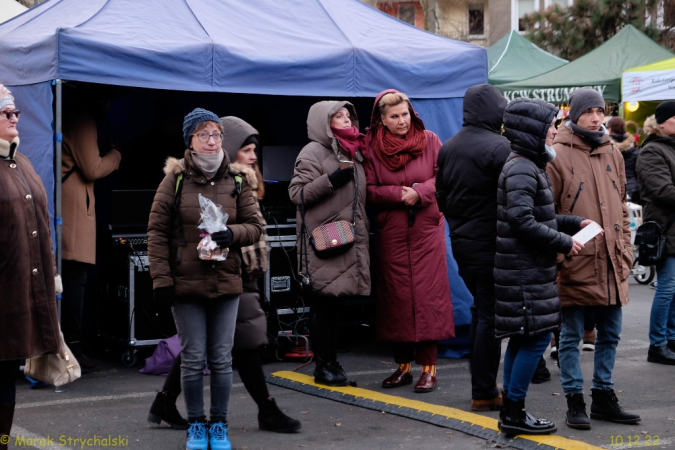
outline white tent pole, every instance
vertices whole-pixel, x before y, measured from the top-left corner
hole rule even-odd
[[[62,164],[62,79],[55,79],[56,89],[55,127],[55,161],[54,170],[55,192],[55,213],[56,221],[55,225],[56,235],[56,255],[57,273],[61,275],[62,269],[62,198],[61,168]],[[61,314],[61,302],[58,302],[58,316],[60,322]]]

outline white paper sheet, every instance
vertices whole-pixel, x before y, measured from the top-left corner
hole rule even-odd
[[[587,226],[573,236],[573,239],[583,244],[585,244],[596,236],[602,232],[602,228],[595,222],[593,222]]]

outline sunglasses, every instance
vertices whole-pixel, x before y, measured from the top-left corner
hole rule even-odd
[[[19,110],[16,110],[12,111],[4,111],[0,112],[0,116],[3,115],[5,115],[9,121],[11,119],[13,115],[16,116],[17,120],[19,119],[21,113]]]

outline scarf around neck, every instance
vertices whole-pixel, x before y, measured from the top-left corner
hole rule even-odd
[[[337,139],[341,147],[349,158],[353,160],[356,153],[361,147],[361,140],[363,136],[359,132],[355,125],[349,128],[343,129],[339,129],[331,127],[333,134]]]
[[[579,126],[575,123],[570,121],[569,126],[575,134],[579,135],[590,144],[593,149],[597,148],[603,143],[605,135],[606,135],[604,127],[597,131],[590,131],[583,128]]]
[[[393,136],[387,129],[383,124],[376,131],[374,146],[375,152],[383,163],[389,170],[394,171],[401,169],[410,161],[422,155],[426,147],[426,135],[422,126],[413,121],[410,129],[407,135],[403,139]]]
[[[221,149],[221,151],[215,154],[209,154],[199,153],[192,151],[191,153],[194,161],[202,171],[209,179],[213,177],[218,171],[222,163],[224,157],[224,153]]]

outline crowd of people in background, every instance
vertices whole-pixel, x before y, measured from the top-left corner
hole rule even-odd
[[[445,248],[445,220],[460,276],[474,298],[470,340],[471,404],[472,411],[499,411],[499,429],[506,434],[550,434],[558,429],[551,419],[536,418],[524,408],[529,385],[536,380],[553,333],[567,405],[566,426],[588,431],[592,419],[635,425],[641,418],[620,405],[614,386],[613,375],[633,259],[627,204],[629,198],[644,205],[644,219],[656,221],[666,230],[666,257],[657,264],[658,283],[651,311],[648,362],[675,365],[675,226],[675,102],[663,102],[644,126],[648,134],[639,149],[621,117],[606,118],[604,98],[592,88],[579,88],[570,95],[568,113],[557,128],[558,108],[543,101],[520,98],[508,103],[495,86],[477,85],[465,92],[463,129],[445,143],[426,127],[405,94],[390,88],[376,97],[366,134],[361,134],[355,108],[348,101],[323,101],[312,105],[307,116],[308,143],[298,155],[289,189],[290,200],[297,206],[298,272],[310,297],[310,334],[315,366],[314,383],[331,386],[355,385],[337,358],[339,320],[345,297],[370,295],[372,285],[377,298],[376,339],[391,343],[396,370],[381,383],[386,390],[413,384],[412,362],[422,367],[413,391],[426,394],[436,389],[437,342],[455,336]],[[257,404],[259,429],[288,434],[301,429],[301,423],[282,412],[268,392],[258,348],[266,342],[266,318],[260,303],[260,278],[269,267],[269,248],[260,203],[265,191],[258,163],[262,140],[256,129],[240,119],[197,108],[185,116],[182,130],[186,149],[182,159],[168,158],[151,210],[148,227],[148,252],[155,302],[171,308],[181,342],[181,353],[150,409],[148,421],[187,430],[187,450],[230,450],[227,419],[234,361],[248,392]],[[5,286],[0,317],[0,435],[9,435],[15,406],[15,375],[23,358],[57,350],[59,329],[55,297],[61,282],[55,271],[46,192],[27,158],[17,151],[19,112],[9,91],[0,85],[0,215],[5,223],[23,223],[27,227],[2,227],[0,234],[0,279]],[[99,364],[87,356],[81,344],[81,317],[88,264],[95,264],[95,226],[93,182],[117,169],[122,158],[113,141],[101,153],[95,115],[72,115],[65,127],[62,175],[64,212],[62,333],[86,369]],[[579,343],[593,333],[594,357],[590,410],[585,405]],[[200,229],[202,197],[220,206],[229,216],[224,230],[208,233]],[[200,257],[198,245],[207,236],[226,256],[219,260]],[[204,369],[210,368],[210,412],[204,409]],[[503,339],[507,339],[502,389],[497,380]],[[597,228],[594,238],[583,242],[573,236],[585,227]],[[188,418],[177,412],[176,400],[183,392]],[[371,281],[371,256],[377,268]]]

